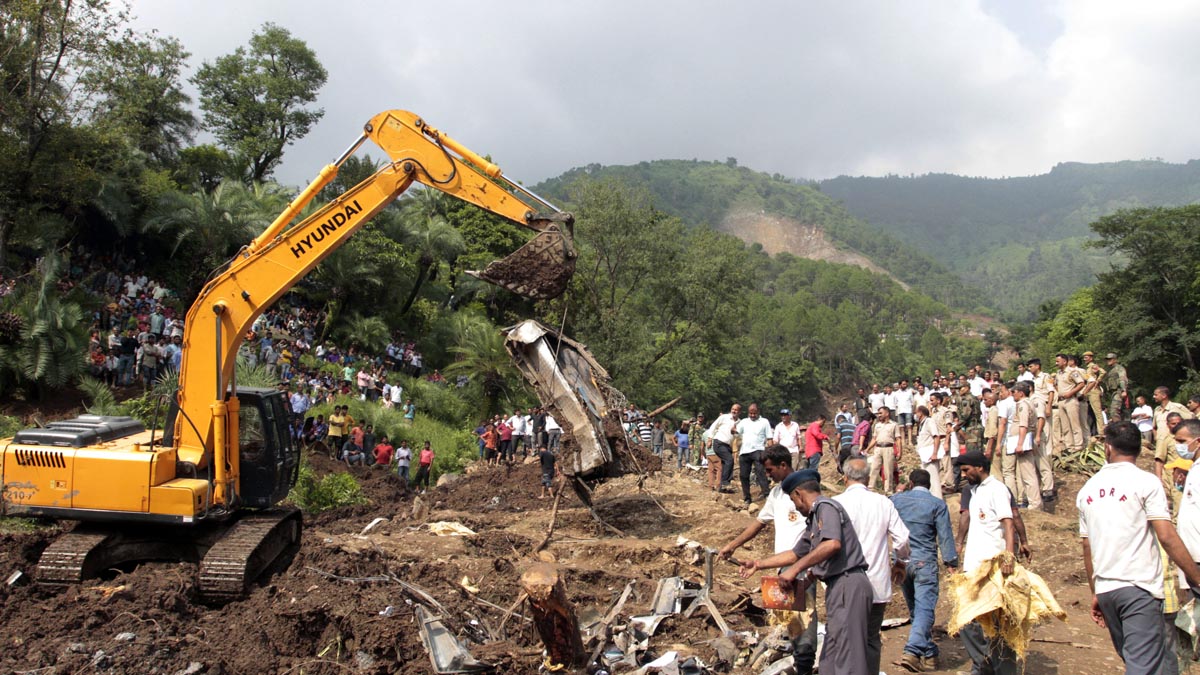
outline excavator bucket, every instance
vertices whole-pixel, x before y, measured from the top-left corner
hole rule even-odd
[[[536,300],[556,298],[564,292],[575,269],[577,254],[573,245],[572,229],[574,220],[571,214],[557,213],[547,217],[536,218],[528,224],[541,232],[522,247],[502,260],[492,261],[483,271],[467,271],[470,275],[507,289],[517,294]]]

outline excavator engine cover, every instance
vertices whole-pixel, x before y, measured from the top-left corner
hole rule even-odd
[[[573,215],[565,213],[557,213],[547,217],[535,218],[530,224],[541,232],[522,247],[502,260],[492,261],[483,271],[467,271],[468,274],[534,300],[551,299],[558,297],[565,291],[575,269],[577,255],[572,238]]]

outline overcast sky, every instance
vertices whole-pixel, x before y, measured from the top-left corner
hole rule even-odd
[[[736,159],[746,167],[803,178],[936,172],[994,176],[1042,174],[1061,161],[1093,162],[1158,157],[1174,162],[1200,157],[1200,55],[1199,0],[833,0],[716,2],[647,0],[475,2],[256,0],[134,0],[135,28],[173,35],[192,53],[192,68],[245,44],[261,23],[273,21],[308,43],[330,74],[318,102],[327,114],[311,133],[288,150],[276,175],[283,183],[303,184],[346,146],[373,114],[392,107],[412,110],[480,154],[490,154],[508,175],[530,184],[588,163],[623,164],[663,158]]]

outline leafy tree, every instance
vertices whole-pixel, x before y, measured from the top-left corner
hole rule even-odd
[[[306,135],[310,129],[324,114],[323,109],[311,107],[328,74],[311,49],[285,29],[272,23],[267,23],[251,36],[249,48],[239,47],[232,53],[203,64],[193,79],[200,92],[200,102],[206,125],[223,145],[233,153],[244,156],[250,164],[249,179],[260,182],[270,175],[282,156],[285,148]]]
[[[369,353],[381,353],[388,343],[389,333],[387,325],[382,318],[375,316],[365,317],[360,314],[353,314],[338,331],[338,337],[346,344],[354,345],[364,349]]]
[[[122,11],[116,11],[107,0],[14,0],[0,4],[0,213],[0,267],[6,266],[10,240],[19,224],[30,222],[45,213],[77,215],[80,207],[96,191],[105,143],[93,132],[75,123],[85,114],[89,102],[86,88],[74,86],[98,63],[126,17]]]
[[[191,98],[183,89],[180,77],[189,54],[176,38],[153,36],[147,38],[132,36],[127,39],[108,43],[104,51],[104,59],[101,65],[85,74],[89,86],[102,97],[95,110],[97,121],[115,127],[128,137],[133,146],[162,165],[173,165],[180,150],[191,140],[199,124],[190,109]]]
[[[1091,227],[1100,238],[1093,246],[1104,249],[1119,262],[1108,272],[1101,274],[1094,290],[1093,310],[1097,318],[1087,329],[1093,336],[1105,338],[1120,353],[1127,364],[1151,378],[1144,380],[1169,383],[1195,377],[1200,357],[1200,271],[1195,262],[1200,256],[1200,242],[1195,234],[1200,230],[1200,205],[1174,208],[1144,208],[1120,211],[1097,220]]]
[[[921,353],[929,363],[942,363],[946,356],[948,346],[945,336],[935,326],[929,326],[922,336],[920,344]]]
[[[249,184],[248,168],[240,158],[232,156],[228,151],[211,144],[202,144],[181,149],[177,158],[177,165],[173,173],[174,180],[186,189],[212,192],[225,180],[229,180]]]
[[[356,255],[357,248],[352,241],[331,254],[319,265],[311,276],[305,293],[324,302],[325,323],[320,337],[323,341],[337,323],[349,297],[356,291],[377,292],[385,287],[379,273],[379,268],[375,261]]]

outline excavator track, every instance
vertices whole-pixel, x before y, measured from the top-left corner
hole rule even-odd
[[[248,585],[283,554],[299,545],[301,529],[301,513],[295,509],[272,509],[243,516],[211,547],[200,562],[198,578],[198,587],[201,599],[207,602],[228,602],[244,597]]]
[[[99,558],[103,552],[105,542],[114,537],[113,533],[100,531],[96,532],[81,528],[61,536],[43,551],[37,567],[37,579],[39,583],[55,585],[76,584],[87,578],[95,576],[101,571]]]

